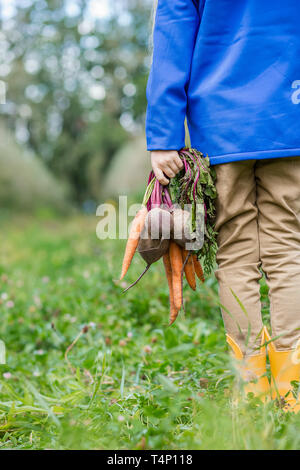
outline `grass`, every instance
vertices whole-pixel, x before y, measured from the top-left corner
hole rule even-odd
[[[186,311],[172,327],[168,327],[168,297],[161,264],[154,266],[140,284],[125,295],[120,294],[124,285],[116,281],[119,274],[124,241],[100,241],[95,237],[96,218],[77,217],[67,220],[18,218],[1,220],[0,245],[0,305],[1,317],[0,338],[6,343],[7,365],[0,365],[0,449],[273,449],[296,449],[300,447],[300,416],[285,414],[270,404],[265,407],[254,400],[236,401],[238,391],[234,385],[234,370],[226,350],[223,327],[217,305],[217,291],[215,281],[211,279],[195,293],[185,288]],[[133,281],[142,268],[143,262],[136,258],[126,282]],[[262,285],[264,312],[267,316],[266,287]]]

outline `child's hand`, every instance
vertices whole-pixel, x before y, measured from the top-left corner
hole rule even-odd
[[[180,158],[177,151],[164,151],[158,150],[160,151],[151,151],[151,162],[153,171],[155,175],[159,182],[163,185],[167,185],[170,181],[165,177],[173,178],[183,167],[183,163]]]

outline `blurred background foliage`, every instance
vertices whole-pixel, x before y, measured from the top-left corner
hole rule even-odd
[[[50,204],[57,208],[66,206],[66,199],[74,205],[87,211],[94,212],[95,206],[106,197],[141,189],[149,166],[144,135],[144,124],[146,105],[145,90],[150,63],[149,40],[152,0],[34,0],[0,0],[0,79],[6,85],[6,104],[0,104],[0,205],[26,209],[34,208],[38,204]]]
[[[145,89],[151,60],[149,46],[152,0],[0,0],[0,309],[1,317],[0,340],[5,340],[8,363],[0,366],[0,449],[65,449],[300,449],[300,415],[292,416],[275,408],[271,402],[264,406],[256,400],[238,401],[239,389],[232,386],[236,371],[225,349],[225,335],[220,316],[216,280],[211,276],[195,293],[185,287],[186,308],[172,327],[167,328],[169,304],[167,282],[163,282],[163,265],[159,262],[141,282],[140,286],[121,296],[121,291],[137,278],[145,265],[139,257],[134,258],[126,281],[117,282],[125,240],[98,240],[95,234],[97,205],[121,194],[130,194],[130,201],[140,202],[150,164],[146,149],[144,130],[146,103]],[[269,323],[268,288],[264,281],[261,286],[264,323]],[[94,215],[88,216],[79,213],[78,209]]]

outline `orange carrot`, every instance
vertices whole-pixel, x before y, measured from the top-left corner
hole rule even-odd
[[[176,317],[176,309],[174,303],[173,287],[172,278],[172,270],[169,252],[163,256],[163,261],[165,269],[165,271],[168,283],[169,290],[170,310],[170,320],[171,322],[171,318]]]
[[[182,257],[184,265],[184,270],[186,277],[186,279],[190,287],[194,290],[196,290],[196,282],[194,265],[192,257],[187,250],[182,249]]]
[[[204,283],[205,281],[205,279],[203,271],[201,264],[197,258],[197,255],[194,254],[193,257],[193,262],[195,271],[198,278]]]
[[[144,208],[140,209],[133,220],[129,236],[126,246],[125,252],[123,260],[121,275],[120,280],[123,279],[127,272],[138,245],[141,232],[144,226],[146,217],[148,212],[146,207],[142,207]]]
[[[174,241],[170,241],[170,258],[172,270],[172,283],[173,289],[174,303],[176,311],[174,315],[170,319],[170,324],[172,324],[175,320],[177,318],[178,312],[181,309],[183,297],[182,294],[182,271],[183,265],[182,258],[181,249]]]

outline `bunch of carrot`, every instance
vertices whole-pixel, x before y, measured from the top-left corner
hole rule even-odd
[[[199,251],[187,251],[184,243],[174,236],[174,227],[178,221],[178,211],[186,215],[185,211],[180,208],[174,206],[168,187],[161,186],[151,171],[142,207],[133,221],[126,247],[122,266],[121,279],[125,277],[134,255],[137,250],[145,260],[147,264],[146,268],[136,282],[129,286],[126,290],[136,284],[149,268],[151,264],[162,257],[169,289],[170,311],[170,325],[175,321],[183,305],[183,280],[185,276],[189,286],[195,291],[197,277],[204,283],[204,275],[199,258]],[[176,176],[178,192],[176,202],[180,199],[181,203],[186,202],[184,198],[192,200],[196,214],[196,206],[201,204],[207,213],[206,206],[208,206],[211,215],[213,210],[210,199],[205,198],[205,186],[202,181],[209,181],[210,196],[212,193],[213,187],[207,173],[207,163],[203,164],[198,152],[188,149],[184,149],[181,155],[184,162],[183,174]],[[151,215],[159,234],[163,229],[160,225],[166,224],[166,220],[170,220],[170,239],[166,240],[164,236],[160,235],[160,241],[153,240],[148,226],[151,221]],[[145,242],[143,238],[146,230],[151,239]],[[213,199],[214,195],[209,197]]]
[[[170,309],[170,325],[175,321],[183,304],[183,276],[185,275],[187,282],[192,289],[196,291],[196,275],[204,283],[204,274],[200,263],[196,254],[186,250],[177,244],[174,240],[170,240],[167,251],[162,256],[169,289]],[[144,227],[146,218],[148,213],[147,207],[143,206],[136,216],[132,224],[124,255],[120,280],[123,279],[128,270],[139,243],[141,233]],[[145,271],[142,274],[127,290],[138,282],[142,276],[149,268],[151,264],[147,264]]]
[[[173,241],[171,241],[169,252],[163,256],[163,261],[169,289],[170,313],[170,325],[175,321],[183,304],[183,273],[185,274],[187,282],[192,289],[196,291],[196,278],[195,273],[203,283],[205,279],[201,265],[196,255],[186,251]]]

